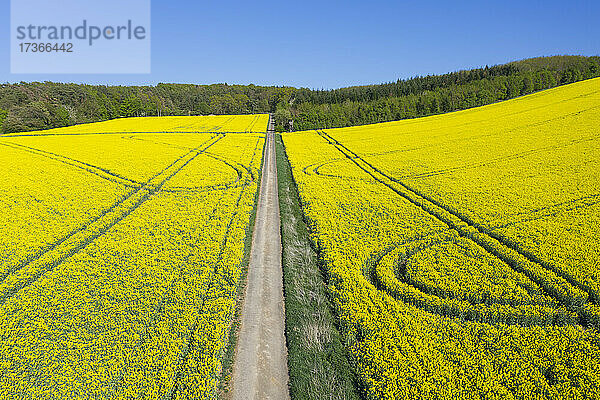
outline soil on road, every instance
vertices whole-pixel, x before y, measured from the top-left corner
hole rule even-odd
[[[232,398],[236,400],[265,399],[289,399],[287,355],[286,341],[284,336],[285,320],[281,258],[280,218],[279,209],[275,147],[273,133],[269,132],[266,139],[262,177],[251,249],[244,303],[242,307],[241,322],[232,376]]]

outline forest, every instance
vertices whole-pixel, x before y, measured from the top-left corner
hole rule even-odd
[[[319,90],[281,86],[232,85],[225,83],[205,85],[160,83],[154,86],[115,86],[46,82],[33,82],[7,83],[0,85],[0,133],[9,133],[45,129],[133,116],[205,115],[275,113],[277,130],[303,130],[350,126],[412,118],[470,108],[516,97],[552,87],[600,76],[600,56],[552,56],[528,59],[495,66],[459,71],[440,75],[420,76],[377,85],[357,86],[328,90]]]

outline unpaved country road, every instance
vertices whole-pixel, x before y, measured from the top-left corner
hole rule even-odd
[[[244,304],[242,308],[241,323],[233,370],[232,385],[232,400],[271,399],[289,399],[288,381],[287,351],[284,333],[285,323],[281,253],[280,222],[274,137],[272,133],[267,133],[263,169],[251,250]]]

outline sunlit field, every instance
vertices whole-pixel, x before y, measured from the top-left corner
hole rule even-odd
[[[346,128],[283,134],[283,140],[313,237],[322,252],[330,290],[346,346],[357,374],[370,399],[459,398],[537,399],[596,398],[600,397],[600,308],[600,243],[596,235],[600,228],[600,79],[593,79],[482,107],[424,118]]]
[[[254,207],[268,115],[240,116],[131,118],[0,137],[0,327],[0,398],[197,398],[213,396],[216,392],[241,273],[249,224]]]

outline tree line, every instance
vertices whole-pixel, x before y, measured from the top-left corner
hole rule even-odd
[[[379,85],[347,88],[325,91],[308,91],[304,89],[299,90],[298,96],[288,109],[294,130],[307,130],[349,126],[383,122],[419,117],[465,109],[489,104],[565,84],[600,76],[600,57],[555,56],[530,59],[498,66],[455,72],[443,75],[420,77]]]
[[[268,113],[276,108],[280,92],[285,92],[287,88],[217,84],[213,85],[161,84],[154,86],[112,86],[46,82],[19,83],[0,85],[0,130],[5,133],[53,128],[83,123],[100,121],[123,117],[148,116]]]
[[[409,79],[376,85],[358,86],[329,90],[315,90],[304,88],[217,84],[210,85],[170,84],[161,83],[155,86],[114,86],[45,82],[8,83],[0,85],[0,132],[5,133],[45,129],[131,116],[153,116],[267,113],[274,113],[278,130],[302,130],[349,126],[418,117],[479,106],[600,75],[600,57],[554,56],[529,59],[501,65]]]

